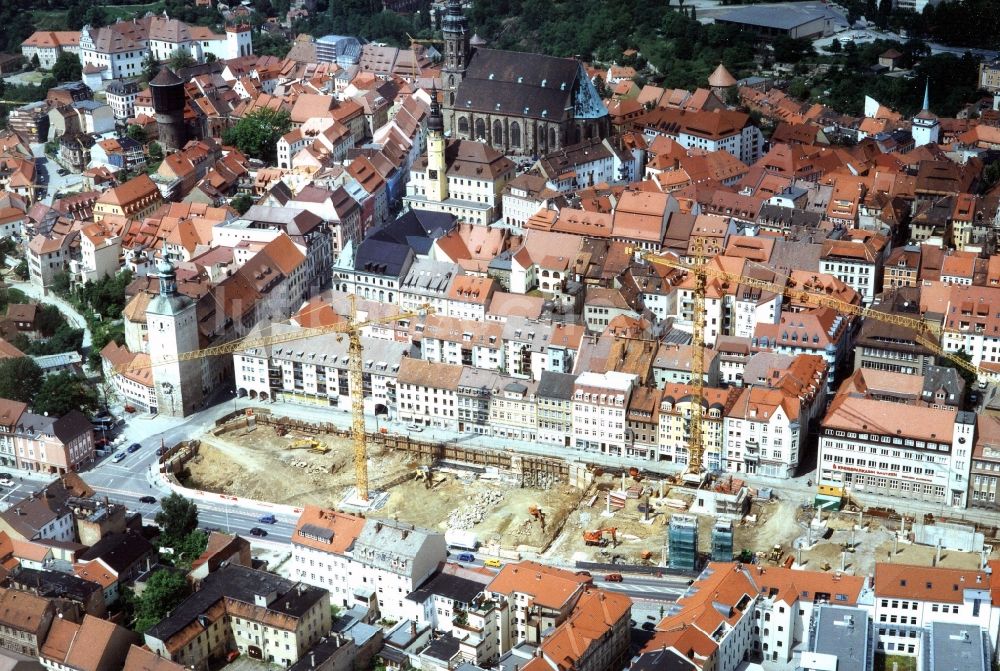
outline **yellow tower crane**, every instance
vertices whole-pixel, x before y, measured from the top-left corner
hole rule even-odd
[[[988,379],[992,375],[952,352],[945,351],[940,344],[941,332],[922,319],[883,312],[878,310],[853,304],[823,293],[819,293],[803,286],[798,286],[791,278],[786,285],[725,271],[704,263],[696,265],[683,262],[678,259],[649,253],[642,256],[645,260],[694,274],[696,279],[694,313],[695,332],[699,332],[698,322],[704,327],[704,296],[708,276],[729,284],[752,286],[813,307],[826,307],[840,314],[869,318],[904,327],[914,332],[916,341],[939,357],[945,358],[960,368],[974,374],[979,378]],[[692,380],[700,379],[703,372],[703,356],[699,354],[697,346],[692,358]],[[700,407],[700,394],[696,398],[696,407]],[[693,338],[693,342],[699,342],[697,338]]]
[[[368,502],[370,493],[367,464],[367,453],[364,408],[362,331],[368,327],[385,324],[434,313],[434,309],[426,304],[417,310],[404,311],[381,317],[358,319],[356,307],[356,298],[353,294],[350,298],[351,312],[349,321],[320,327],[303,328],[281,334],[246,338],[206,348],[159,359],[154,363],[137,365],[131,364],[118,367],[118,372],[127,372],[184,361],[198,360],[209,357],[231,354],[238,351],[275,345],[327,334],[336,334],[338,340],[347,336],[349,361],[348,367],[349,385],[352,404],[352,437],[356,476],[356,495],[359,502]],[[316,306],[317,310],[326,304]]]

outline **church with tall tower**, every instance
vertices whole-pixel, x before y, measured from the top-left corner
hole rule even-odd
[[[925,84],[925,91],[922,109],[912,120],[911,133],[916,147],[938,143],[940,138],[940,122],[937,116],[932,113],[929,109],[929,79]]]
[[[484,142],[504,153],[538,156],[593,138],[602,139],[610,135],[610,120],[607,109],[579,60],[537,54],[488,49],[483,40],[471,35],[460,0],[449,0],[441,23],[444,43],[444,60],[441,77],[445,90],[445,127],[451,138]]]
[[[195,300],[178,292],[175,269],[169,261],[161,260],[157,265],[157,273],[159,280],[159,292],[150,302],[146,311],[148,346],[158,413],[170,416],[182,417],[193,413],[203,400],[202,360],[176,361],[177,355],[199,350],[199,335]]]

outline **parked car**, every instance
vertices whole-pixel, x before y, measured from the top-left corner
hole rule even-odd
[[[623,582],[623,576],[618,573],[613,573],[605,575],[605,581],[610,582]]]
[[[645,622],[640,626],[643,630],[651,632],[655,631],[656,625],[652,622]]]
[[[132,453],[136,452],[141,449],[142,445],[139,443],[132,443],[127,449],[127,453]]]
[[[126,452],[117,452],[113,458],[113,462],[118,463],[122,461],[126,458],[127,454]]]
[[[146,504],[155,504],[157,499],[154,496],[146,495],[139,498],[140,502]]]
[[[258,518],[258,522],[269,524],[276,524],[276,519],[273,514],[266,514]]]
[[[259,527],[254,527],[250,529],[250,535],[257,537],[267,537],[267,531]]]
[[[407,431],[418,433],[423,431],[423,427],[417,424],[410,424],[406,426]]]
[[[240,652],[238,650],[234,650],[227,653],[226,658],[226,662],[232,662],[240,656]]]
[[[0,485],[9,486],[13,485],[13,476],[8,473],[0,473]]]
[[[466,552],[459,554],[458,559],[463,562],[473,562],[475,559],[475,555],[469,552]]]
[[[156,456],[161,456],[167,452],[169,448],[165,447],[166,446],[162,446],[156,449]]]
[[[484,561],[484,566],[488,567],[497,568],[502,568],[502,563],[499,559],[493,558],[489,558]]]

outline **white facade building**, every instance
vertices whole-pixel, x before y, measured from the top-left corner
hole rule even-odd
[[[822,424],[816,480],[818,484],[841,488],[863,495],[930,502],[962,508],[966,506],[976,421],[973,413],[914,406],[844,395],[835,398]]]
[[[635,374],[610,371],[605,373],[585,372],[578,376],[574,384],[572,419],[572,445],[578,449],[624,456],[628,440],[626,428],[626,411],[632,391],[639,381]]]

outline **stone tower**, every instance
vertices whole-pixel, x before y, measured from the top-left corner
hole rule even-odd
[[[444,122],[440,105],[438,101],[436,89],[432,89],[432,97],[428,125],[427,151],[428,155],[427,184],[427,200],[441,202],[448,198],[448,190],[446,156],[446,143],[444,135]]]
[[[940,137],[940,123],[938,117],[929,111],[929,80],[925,85],[925,92],[922,109],[912,120],[911,134],[917,147],[938,142]]]
[[[184,82],[168,67],[164,66],[150,83],[158,132],[159,142],[168,152],[182,148],[187,140],[187,130],[184,119],[185,99]]]
[[[455,93],[465,74],[471,54],[470,36],[467,19],[464,15],[460,0],[448,0],[445,14],[442,20],[442,28],[445,51],[442,79],[446,90],[448,108],[453,108]]]
[[[199,350],[199,338],[195,302],[190,298],[177,292],[176,272],[170,262],[163,260],[156,265],[159,279],[159,294],[151,300],[146,312],[149,353],[158,412],[170,416],[186,416],[194,411],[203,398],[202,362],[198,360],[181,362],[175,360],[177,354]]]

